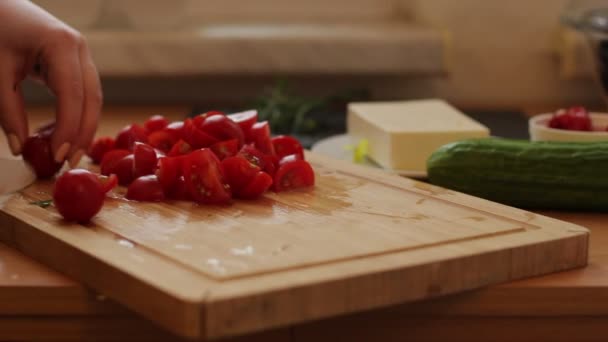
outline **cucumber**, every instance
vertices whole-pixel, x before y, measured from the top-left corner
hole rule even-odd
[[[525,209],[567,210],[608,212],[608,142],[537,142],[500,138],[479,138],[454,142],[440,147],[429,157],[427,164],[428,182],[439,186],[508,205]]]

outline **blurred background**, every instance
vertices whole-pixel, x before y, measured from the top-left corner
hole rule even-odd
[[[287,130],[306,131],[340,129],[340,120],[332,125],[329,112],[340,113],[344,103],[351,100],[395,100],[435,97],[446,99],[463,110],[503,113],[552,110],[577,104],[604,110],[601,87],[597,86],[591,54],[584,38],[574,29],[564,26],[560,18],[573,2],[559,0],[509,1],[461,0],[186,0],[33,0],[38,4],[81,31],[88,39],[103,80],[106,105],[169,104],[189,105],[193,112],[214,108],[234,110],[256,107],[273,116],[275,124]],[[45,90],[28,83],[25,90],[29,103],[45,104],[52,100]],[[315,112],[310,118],[302,113]]]

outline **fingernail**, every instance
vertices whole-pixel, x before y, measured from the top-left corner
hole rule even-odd
[[[80,149],[73,154],[69,161],[69,164],[71,168],[75,168],[79,163],[84,154],[84,150]]]
[[[15,156],[21,153],[21,144],[18,138],[15,134],[9,134],[8,136],[8,140],[9,146],[13,155],[15,155]]]
[[[66,143],[68,142],[64,143],[63,143],[57,151],[55,155],[55,161],[58,163],[60,163],[64,161],[66,156],[69,151],[70,147],[70,143]]]

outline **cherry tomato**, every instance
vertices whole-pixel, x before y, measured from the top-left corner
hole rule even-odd
[[[61,168],[63,164],[55,162],[51,149],[50,139],[50,135],[44,136],[39,133],[28,138],[25,143],[22,152],[22,157],[33,169],[38,179],[47,179],[53,177]]]
[[[222,141],[226,140],[237,139],[239,149],[244,143],[244,134],[240,126],[230,119],[225,116],[221,115],[214,115],[206,118],[200,127],[202,131],[216,138],[217,140]]]
[[[180,139],[177,143],[175,143],[170,151],[169,150],[168,156],[172,157],[175,156],[184,155],[189,153],[193,150],[190,144],[189,144],[183,140]]]
[[[144,127],[149,133],[158,131],[163,129],[169,125],[169,124],[168,120],[161,115],[154,115],[147,119],[145,123],[144,122]]]
[[[261,152],[251,145],[244,145],[241,149],[237,155],[243,156],[252,163],[257,165],[264,171],[273,176],[276,170],[276,160],[271,156],[266,155]]]
[[[278,164],[279,166],[279,167],[284,164],[287,163],[298,160],[304,160],[302,156],[303,155],[297,154],[290,154],[292,155],[288,155],[281,158]]]
[[[163,189],[156,175],[146,175],[135,179],[129,186],[127,190],[126,198],[132,200],[138,201],[157,202],[163,201],[165,198],[164,194]]]
[[[293,137],[284,135],[280,135],[271,139],[276,156],[280,159],[285,156],[295,154],[301,156],[301,159],[304,159],[304,155],[303,148],[299,141]]]
[[[86,223],[100,211],[103,205],[105,197],[105,190],[98,177],[98,176],[87,170],[81,169],[72,169],[62,174],[56,181],[53,192],[53,202],[59,213],[68,221],[74,221],[80,223]]]
[[[274,177],[274,187],[277,192],[313,186],[315,181],[314,171],[308,162],[303,160],[294,160],[280,166]]]
[[[182,171],[183,157],[166,157],[158,160],[158,166],[156,172],[156,174],[166,194],[170,193],[175,184],[180,176],[182,176]]]
[[[130,184],[135,177],[134,174],[134,154],[129,154],[113,162],[111,166],[107,166],[105,170],[102,170],[102,174],[114,174],[118,177],[118,181],[120,185],[126,185]]]
[[[167,126],[167,127],[163,129],[163,131],[171,135],[174,139],[176,141],[183,137],[184,123],[183,121],[175,121],[171,123]]]
[[[146,175],[150,175],[154,173],[157,165],[157,154],[154,148],[149,145],[142,143],[136,142],[135,145],[133,155],[134,153],[134,177],[140,177]]]
[[[259,166],[251,162],[242,156],[236,156],[234,157],[228,157],[221,162],[225,177],[233,192],[237,192],[243,189],[261,169]]]
[[[194,117],[193,118],[192,120],[194,124],[197,128],[201,128],[203,123],[205,119],[211,116],[223,116],[226,114],[224,113],[216,110],[212,110],[198,115]]]
[[[147,133],[145,129],[141,126],[137,124],[132,124],[124,127],[118,134],[115,143],[115,148],[120,149],[124,149],[131,150],[136,142],[147,142]]]
[[[250,137],[253,142],[255,147],[263,153],[270,155],[275,155],[274,147],[271,140],[270,135],[270,127],[267,121],[261,121],[263,122],[258,122],[253,125],[250,130]]]
[[[176,200],[191,200],[191,197],[189,192],[185,181],[183,176],[179,176],[181,177],[178,177],[175,183],[167,194],[165,195],[169,198]]]
[[[552,118],[549,123],[549,127],[553,128],[570,130],[581,131],[591,131],[593,128],[591,119],[588,112],[585,108],[581,107],[571,107],[566,111],[562,110],[557,112]]]
[[[114,174],[109,175],[111,176],[98,175],[99,180],[102,186],[104,193],[106,193],[110,191],[118,185],[118,179],[116,175]]]
[[[221,166],[220,162],[215,155],[210,149],[199,149],[186,156],[184,162],[184,179],[189,192],[193,200],[200,203],[219,204],[229,203],[231,197],[230,186],[226,183]]]
[[[115,139],[111,137],[100,137],[94,141],[89,150],[88,155],[91,159],[94,164],[99,164],[101,161],[105,153],[111,150],[115,149]]]
[[[180,139],[177,138],[171,133],[165,130],[160,130],[162,131],[158,131],[151,133],[148,137],[148,143],[153,147],[161,151],[165,152],[169,152],[174,144]]]
[[[131,152],[127,150],[121,149],[115,149],[104,154],[104,156],[102,159],[100,167],[100,173],[107,176],[115,172],[116,164],[124,157],[130,154]]]
[[[258,114],[257,110],[249,110],[243,112],[235,113],[227,115],[227,117],[236,123],[240,126],[245,136],[246,140],[248,140],[249,132],[250,128],[256,123],[258,118]]]
[[[267,191],[271,187],[273,183],[272,177],[263,171],[258,171],[248,185],[241,190],[237,192],[236,197],[244,199],[253,199],[257,198]]]
[[[187,142],[195,149],[205,148],[211,146],[219,140],[208,134],[202,130],[196,127],[191,119],[186,119],[184,123],[184,140]]]
[[[231,157],[237,154],[238,150],[238,139],[230,139],[232,140],[227,140],[216,143],[210,146],[211,149],[216,155],[220,160],[222,160],[228,157]]]

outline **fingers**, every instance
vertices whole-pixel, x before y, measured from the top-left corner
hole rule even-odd
[[[84,91],[84,101],[78,136],[74,143],[69,155],[69,163],[71,167],[75,167],[86,152],[92,141],[96,133],[102,105],[102,90],[100,81],[97,70],[90,55],[86,44],[81,45],[80,54],[80,63],[82,72]]]
[[[62,30],[57,32],[51,44],[43,50],[42,59],[46,63],[42,67],[46,76],[46,83],[56,97],[56,122],[55,131],[51,140],[51,146],[55,160],[60,163],[65,160],[73,145],[78,139],[84,100],[84,84],[80,56],[80,47],[83,41],[79,34],[69,30]]]
[[[9,146],[13,155],[20,154],[24,143],[27,138],[28,132],[28,125],[26,116],[24,110],[23,98],[19,84],[21,80],[17,78],[16,65],[11,62],[10,58],[3,58],[3,62],[0,71],[0,123],[7,137]]]

